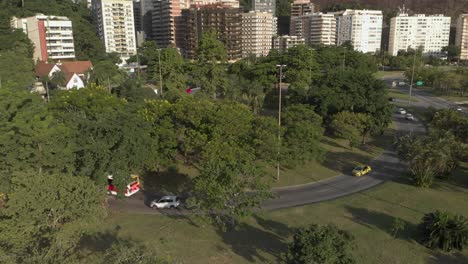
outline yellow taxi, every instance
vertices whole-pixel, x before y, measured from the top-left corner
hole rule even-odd
[[[364,175],[370,172],[371,171],[371,167],[368,165],[359,165],[353,169],[352,174],[354,176],[359,177]]]

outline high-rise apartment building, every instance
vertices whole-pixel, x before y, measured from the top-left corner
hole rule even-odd
[[[455,43],[460,49],[460,57],[459,55],[460,60],[468,60],[468,14],[461,14],[457,20],[456,39]]]
[[[132,0],[93,0],[92,7],[97,24],[99,37],[103,40],[108,53],[114,52],[118,54],[124,63],[130,56],[137,54],[136,53],[136,49],[135,30],[133,8],[133,4]]]
[[[297,36],[290,36],[287,35],[283,36],[278,36],[274,37],[273,42],[273,49],[276,49],[282,52],[283,52],[292,47],[305,44],[305,40],[304,39]]]
[[[229,60],[236,60],[242,57],[241,43],[242,39],[241,35],[242,33],[241,27],[242,11],[240,8],[233,8],[229,6],[220,3],[216,4],[199,6],[193,6],[189,9],[182,10],[183,17],[183,21],[185,28],[183,33],[184,37],[183,54],[189,58],[195,58],[197,46],[204,32],[208,30],[214,30],[217,34],[219,40],[225,45]]]
[[[151,39],[155,41],[158,47],[163,48],[170,47],[182,47],[184,39],[183,32],[183,27],[182,10],[189,7],[187,1],[183,0],[153,0],[152,23],[152,32]]]
[[[303,26],[301,36],[305,39],[305,43],[309,45],[336,45],[336,20],[333,14],[314,13],[312,14],[306,15],[299,17],[301,19]]]
[[[334,13],[337,19],[337,36],[336,41],[337,45],[341,45],[349,40],[355,49],[364,53],[380,51],[383,20],[382,10],[347,10],[346,11],[336,12]]]
[[[251,11],[251,12],[242,14],[242,33],[241,31],[242,39],[242,57],[248,57],[249,55],[262,56],[267,56],[272,47],[272,39],[275,34],[276,36],[277,26],[277,19],[272,13],[260,12]]]
[[[448,46],[449,40],[451,18],[440,15],[425,16],[424,14],[418,14],[411,16],[405,13],[401,13],[392,18],[390,24],[389,47],[389,54],[393,56],[398,55],[398,51],[410,48],[415,49],[422,48],[423,55],[441,55],[443,47]]]
[[[266,12],[270,13],[275,14],[276,8],[276,0],[252,0],[252,9],[253,11],[262,12]]]
[[[153,0],[133,0],[135,30],[137,47],[141,45],[144,41],[151,38],[152,33],[152,20]]]
[[[315,5],[309,0],[295,0],[291,5],[290,28],[290,35],[298,36],[302,37],[303,29],[303,22],[302,17],[306,15],[314,13],[315,7]]]
[[[57,16],[46,16],[42,14],[37,14],[37,15],[25,18],[19,18],[13,17],[11,24],[12,28],[22,29],[34,45],[34,60],[46,61],[50,59],[55,60],[67,60],[74,59],[75,55],[73,35],[72,22],[67,17]]]

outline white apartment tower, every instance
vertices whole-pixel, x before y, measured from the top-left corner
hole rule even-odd
[[[393,56],[398,55],[398,51],[410,48],[415,49],[422,48],[423,55],[441,55],[442,48],[449,45],[449,39],[451,18],[440,15],[427,16],[423,14],[417,14],[413,16],[409,16],[405,13],[401,13],[392,18],[390,24],[389,47],[389,54]]]
[[[334,13],[337,20],[337,33],[336,41],[337,45],[341,45],[349,40],[356,51],[360,51],[364,53],[380,51],[383,20],[382,10],[347,10],[346,11],[336,12]]]
[[[461,15],[460,15],[457,21],[456,38],[456,44],[460,49],[460,57],[459,55],[460,60],[468,60],[468,14],[463,14]]]
[[[46,61],[50,59],[55,60],[70,60],[75,58],[72,22],[67,17],[57,16],[47,16],[42,14],[38,14],[34,16],[25,18],[19,18],[13,17],[11,24],[12,28],[22,29],[34,45],[34,60]]]
[[[242,38],[241,42],[242,50],[242,57],[248,57],[249,55],[262,56],[267,56],[272,47],[272,40],[274,35],[276,35],[277,27],[277,19],[272,13],[251,11],[251,12],[242,14],[242,32],[241,34]]]
[[[107,53],[117,52],[124,63],[131,56],[136,54],[135,26],[134,22],[133,5],[132,0],[93,0],[92,6],[98,27],[98,34],[105,44],[106,50]]]
[[[305,39],[305,43],[311,45],[336,45],[336,20],[334,15],[332,14],[315,13],[307,15],[301,17],[303,27],[301,36]]]

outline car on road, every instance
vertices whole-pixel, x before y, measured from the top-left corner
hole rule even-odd
[[[402,115],[405,115],[407,113],[405,109],[403,108],[399,108],[397,112]]]
[[[405,116],[406,121],[407,120],[411,120],[412,121],[415,119],[413,115],[411,113],[407,113]]]
[[[150,204],[150,207],[154,209],[160,209],[171,208],[171,209],[179,207],[180,203],[180,197],[176,196],[164,196],[159,199],[157,199],[153,200]]]
[[[370,172],[371,171],[371,167],[368,165],[359,165],[355,167],[352,172],[352,175],[358,177],[362,176]]]
[[[394,102],[396,101],[396,98],[391,97],[390,96],[388,100]]]

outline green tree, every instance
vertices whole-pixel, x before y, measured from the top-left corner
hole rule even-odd
[[[365,139],[371,130],[370,126],[371,122],[370,116],[365,114],[359,113],[354,113],[345,111],[339,113],[335,115],[332,122],[330,126],[335,136],[341,138],[349,140],[350,147],[354,147],[360,143],[365,143]]]
[[[75,174],[89,176],[100,184],[104,184],[106,172],[114,175],[117,188],[122,190],[128,182],[130,173],[136,173],[148,168],[154,168],[154,150],[150,148],[153,146],[150,135],[152,128],[150,123],[146,122],[136,106],[109,94],[102,87],[88,87],[83,89],[68,91],[59,91],[49,106],[50,110],[57,119],[63,120],[64,124],[74,132],[72,141],[78,146],[74,153],[76,158],[74,163],[76,167]]]
[[[255,158],[252,150],[243,148],[233,141],[228,141],[222,138],[218,138],[209,142],[205,147],[200,165],[200,175],[196,178],[193,191],[194,195],[191,199],[191,204],[194,205],[205,214],[210,216],[214,223],[224,227],[227,225],[231,227],[235,225],[238,220],[251,214],[254,208],[259,208],[262,202],[270,197],[269,192],[269,187],[262,179],[260,170],[254,161]]]
[[[422,236],[422,244],[432,249],[441,249],[445,251],[462,250],[468,246],[468,219],[460,215],[453,215],[447,212],[436,211],[436,212],[425,214],[419,226]]]
[[[355,263],[352,253],[353,245],[353,236],[346,231],[341,230],[333,225],[321,226],[313,224],[306,228],[302,228],[295,232],[293,237],[293,241],[289,244],[286,256],[286,263],[291,264],[311,264],[315,263],[344,264],[348,264]]]
[[[110,93],[114,87],[115,88],[123,84],[125,79],[125,73],[120,70],[117,65],[108,60],[104,60],[106,61],[101,61],[94,65],[94,68],[91,77],[91,82],[94,82],[102,86],[107,88]]]
[[[32,170],[38,173],[53,172],[70,172],[74,170],[74,156],[73,152],[75,146],[71,139],[72,131],[54,117],[48,112],[45,104],[39,95],[30,93],[25,91],[15,91],[4,89],[0,89],[0,158],[0,168],[8,173],[13,171]]]
[[[450,45],[442,48],[442,52],[446,52],[447,56],[447,60],[450,62],[456,60],[460,55],[461,51],[460,47],[459,47],[455,45]]]
[[[301,96],[305,96],[307,92],[311,85],[313,79],[317,78],[319,75],[319,66],[315,59],[316,56],[314,51],[310,48],[304,45],[300,45],[288,49],[285,56],[285,62],[284,62],[287,66],[285,69],[285,82],[289,83],[288,94],[291,92],[295,94],[299,94]]]
[[[302,164],[308,161],[322,158],[323,150],[320,146],[320,141],[324,131],[321,126],[322,122],[322,118],[317,114],[315,113],[313,108],[307,105],[296,104],[287,107],[282,117],[284,129],[282,154],[280,160],[289,166],[293,166],[298,164]]]
[[[22,90],[26,90],[31,87],[34,81],[34,74],[33,70],[34,68],[32,59],[25,56],[12,51],[0,51],[0,80],[1,88],[13,89]]]
[[[8,252],[9,257],[17,263],[48,263],[65,262],[77,248],[81,237],[91,225],[98,223],[105,214],[102,204],[104,200],[104,193],[100,187],[86,177],[30,172],[15,173],[12,178],[12,188],[8,195],[6,206],[1,212],[0,225],[2,232],[0,239],[0,247],[4,252]]]
[[[226,92],[227,82],[227,75],[224,64],[227,62],[227,54],[226,49],[223,43],[217,39],[217,32],[211,30],[203,32],[202,37],[199,44],[198,43],[196,61],[192,68],[191,76],[195,85],[201,87],[202,93],[212,98],[216,98],[218,94],[223,94]]]
[[[183,57],[181,56],[176,48],[167,48],[162,50],[161,55],[161,71],[163,86],[164,91],[170,95],[169,97],[177,98],[184,94],[188,80],[186,72],[186,63]],[[156,66],[154,81],[155,79],[158,87],[159,87],[160,78],[159,77],[159,64],[155,64]]]

